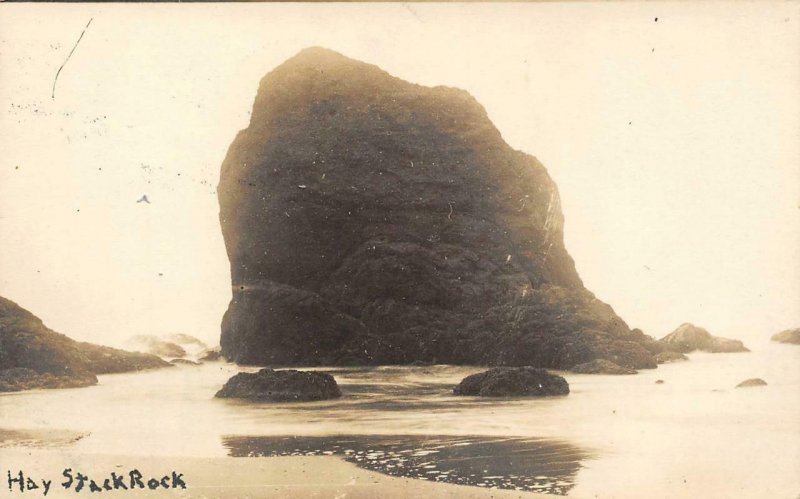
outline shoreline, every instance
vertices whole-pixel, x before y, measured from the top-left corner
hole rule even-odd
[[[99,494],[90,492],[88,484],[78,494],[158,498],[166,497],[213,498],[221,499],[250,497],[283,498],[407,498],[411,497],[477,499],[543,498],[554,496],[533,492],[475,487],[391,476],[363,469],[334,456],[252,457],[219,457],[203,458],[108,455],[102,454],[75,454],[69,449],[47,450],[16,447],[2,449],[2,462],[0,466],[5,497],[43,497],[41,479],[52,481],[47,498],[76,497],[75,489],[65,490],[61,484],[66,481],[62,471],[70,467],[73,474],[80,472],[101,484],[113,472],[124,477],[132,470],[140,471],[145,478],[167,476],[174,472],[181,474],[187,488],[119,490],[104,491]],[[40,485],[39,489],[20,491],[17,486],[9,492],[7,486],[7,473],[15,477],[18,470]]]

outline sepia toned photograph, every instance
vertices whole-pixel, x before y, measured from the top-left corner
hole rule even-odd
[[[0,498],[72,497],[213,498],[788,498],[800,498],[800,2],[533,2],[505,3],[1,4],[0,22]]]

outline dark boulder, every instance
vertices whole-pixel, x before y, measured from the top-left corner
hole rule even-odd
[[[714,353],[750,352],[741,341],[713,336],[705,329],[689,323],[684,323],[671,333],[659,340],[665,347],[665,349],[681,353],[687,353],[698,350]]]
[[[660,379],[659,379],[655,381],[655,384],[664,384],[664,380]]]
[[[263,369],[255,373],[238,373],[227,381],[221,390],[217,392],[215,396],[221,398],[236,398],[259,402],[292,402],[311,401],[331,399],[340,397],[341,393],[335,380],[330,374],[319,372],[308,371]]]
[[[637,374],[637,370],[629,368],[623,367],[604,359],[596,359],[596,360],[574,366],[571,371],[575,373],[586,374],[600,374],[623,375]]]
[[[777,333],[771,337],[771,340],[776,342],[792,344],[800,344],[800,328],[785,330],[781,332]]]
[[[661,364],[688,360],[688,357],[682,353],[674,351],[665,350],[655,355],[655,359],[658,364]]]
[[[0,297],[0,391],[14,391],[38,388],[63,388],[93,385],[97,383],[96,375],[170,366],[156,356],[128,352],[108,347],[75,341],[46,327],[39,318],[10,300]]]
[[[241,364],[274,365],[409,364],[413,362],[497,365],[532,365],[560,369],[601,358],[632,369],[657,366],[645,344],[653,340],[629,328],[613,309],[584,288],[563,242],[563,218],[558,189],[539,160],[508,146],[482,106],[464,90],[445,87],[428,88],[399,80],[378,68],[324,49],[306,49],[265,76],[260,83],[248,127],[237,134],[222,165],[219,185],[220,221],[231,268],[233,296],[222,322],[221,344],[224,357]]]
[[[757,378],[752,378],[744,381],[735,386],[737,387],[735,388],[748,387],[767,386],[767,383],[763,379]]]
[[[542,396],[565,395],[569,394],[569,385],[563,377],[549,373],[545,369],[529,367],[501,367],[468,376],[461,381],[459,385],[454,388],[453,393],[459,395],[493,397],[534,396]]]

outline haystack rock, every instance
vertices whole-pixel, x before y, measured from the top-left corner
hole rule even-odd
[[[218,190],[222,230],[231,267],[233,296],[222,323],[221,345],[224,356],[239,363],[263,365],[325,365],[429,362],[569,368],[601,357],[629,369],[657,367],[652,355],[644,346],[653,340],[628,326],[612,309],[585,289],[563,242],[563,217],[557,188],[540,161],[507,145],[481,105],[465,91],[446,87],[424,87],[400,80],[375,67],[323,48],[305,49],[266,75],[260,83],[248,127],[238,133],[223,162]]]
[[[108,347],[75,341],[46,327],[38,317],[11,301],[0,297],[0,392],[42,388],[67,388],[87,386],[97,383],[96,375],[134,371],[168,366],[170,365],[154,355],[128,352]]]
[[[731,339],[713,336],[705,329],[689,323],[684,323],[671,333],[666,336],[659,341],[666,349],[677,352],[686,353],[698,350],[714,353],[749,352],[742,342],[738,340]]]

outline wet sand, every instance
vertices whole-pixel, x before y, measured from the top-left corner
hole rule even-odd
[[[39,483],[42,478],[53,481],[47,498],[95,496],[164,498],[168,497],[195,498],[355,498],[439,498],[478,499],[495,498],[499,499],[548,497],[539,493],[491,489],[430,482],[412,478],[393,477],[359,468],[337,457],[329,456],[256,458],[238,457],[209,458],[116,456],[106,455],[78,455],[65,450],[5,448],[0,451],[0,471],[2,475],[2,497],[42,497],[42,490],[27,490],[22,494],[17,487],[10,493],[7,487],[7,470],[14,474],[20,470]],[[66,480],[61,473],[66,467],[101,481],[113,472],[122,475],[136,468],[146,477],[161,477],[175,471],[183,474],[182,478],[187,484],[187,489],[123,490],[94,493],[85,488],[77,495],[74,490],[65,490],[60,484]]]
[[[261,457],[335,455],[359,467],[393,476],[468,486],[537,492],[566,496],[575,484],[575,476],[582,466],[582,461],[590,457],[590,453],[569,443],[551,439],[510,437],[411,435],[339,435],[323,437],[281,436],[275,437],[227,437],[222,440],[233,456]]]

